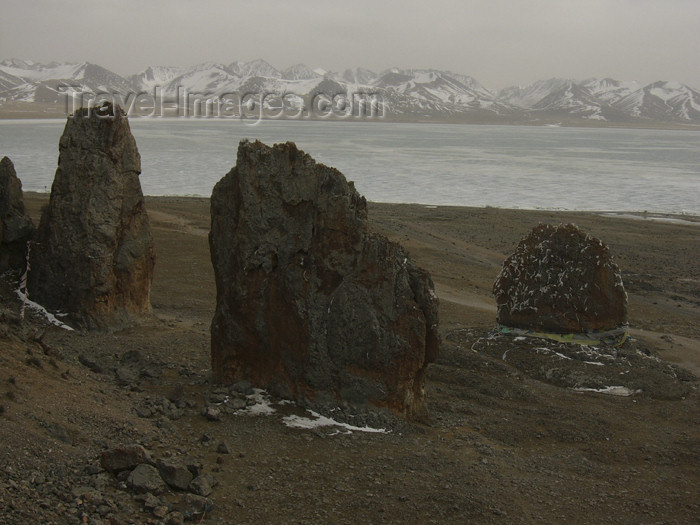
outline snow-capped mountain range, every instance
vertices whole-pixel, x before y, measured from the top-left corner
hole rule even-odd
[[[279,70],[262,59],[227,64],[205,63],[189,67],[173,67],[153,66],[126,78],[97,65],[89,63],[42,63],[12,59],[0,61],[0,112],[11,109],[17,114],[37,107],[63,109],[66,89],[91,93],[117,93],[124,97],[137,93],[158,91],[167,97],[184,89],[191,93],[213,95],[225,93],[293,93],[300,101],[319,93],[330,95],[360,93],[372,94],[382,101],[385,117],[390,120],[421,121],[546,123],[551,122],[576,123],[589,122],[618,124],[679,124],[700,125],[700,91],[677,82],[659,81],[645,86],[635,82],[625,82],[609,78],[578,81],[554,78],[532,84],[491,91],[469,76],[435,69],[391,69],[377,73],[364,68],[348,69],[340,73],[313,68],[301,63]]]

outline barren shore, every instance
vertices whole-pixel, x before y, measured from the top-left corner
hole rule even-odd
[[[215,289],[207,237],[210,225],[208,198],[146,197],[158,255],[152,291],[153,314],[139,326],[116,333],[79,333],[45,326],[37,313],[22,325],[8,321],[19,306],[10,282],[1,282],[0,337],[0,520],[4,523],[109,523],[164,523],[99,466],[99,454],[106,448],[141,442],[154,456],[197,461],[218,480],[204,523],[692,523],[700,513],[700,382],[700,217],[687,217],[422,206],[369,203],[371,227],[405,246],[414,260],[432,274],[440,301],[442,348],[438,362],[430,366],[425,390],[429,415],[412,424],[358,414],[356,426],[386,427],[387,433],[346,432],[338,427],[289,428],[282,416],[310,417],[303,408],[271,402],[276,413],[256,416],[224,409],[220,422],[207,420],[200,412],[222,388],[209,382],[209,326],[215,306]],[[577,361],[543,342],[521,343],[494,334],[496,307],[490,290],[503,262],[524,235],[540,222],[573,222],[607,244],[621,269],[628,294],[632,341],[618,353]],[[24,201],[36,224],[47,195],[28,193]],[[173,510],[187,505],[183,493],[167,492],[158,496],[161,504]],[[632,395],[620,396],[595,392],[595,386],[625,386]],[[125,354],[136,351],[138,363],[124,361]],[[88,497],[75,487],[88,487],[93,493]],[[226,442],[229,454],[220,452],[219,443]]]

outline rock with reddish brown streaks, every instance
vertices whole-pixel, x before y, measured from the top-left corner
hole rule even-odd
[[[32,251],[32,269],[29,280],[30,296],[45,307],[67,313],[73,323],[89,328],[112,328],[130,324],[143,314],[150,311],[150,292],[155,260],[155,251],[139,179],[141,169],[140,156],[126,116],[121,108],[107,104],[99,108],[83,108],[68,118],[59,146],[59,164],[52,187],[49,205],[43,211],[38,233],[38,243]]]
[[[212,224],[210,245],[217,286],[217,305],[211,328],[213,373],[217,380],[231,383],[245,379],[258,387],[268,388],[284,396],[319,404],[346,402],[351,405],[385,407],[409,418],[422,408],[424,393],[424,374],[428,364],[436,359],[439,346],[437,300],[430,275],[413,264],[402,247],[368,230],[366,201],[338,170],[318,164],[290,142],[269,147],[261,143],[244,141],[239,146],[237,164],[214,188],[211,204]]]
[[[498,323],[511,327],[559,333],[580,333],[596,330],[603,331],[617,328],[627,324],[627,297],[618,266],[613,262],[608,247],[599,240],[587,234],[572,224],[556,226],[542,223],[533,229],[530,234],[521,240],[514,254],[507,258],[493,288],[498,308]]]
[[[17,176],[12,161],[7,157],[3,157],[0,163],[0,274],[8,269],[23,270],[26,265],[26,243],[31,240],[34,233],[34,226],[30,217],[26,214],[24,205],[21,181]]]

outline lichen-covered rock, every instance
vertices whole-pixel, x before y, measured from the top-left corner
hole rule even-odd
[[[627,324],[627,298],[619,268],[612,260],[608,247],[599,240],[585,233],[573,224],[555,226],[541,223],[530,234],[521,240],[514,254],[507,258],[493,288],[498,308],[498,322],[506,326],[559,333],[576,333],[614,329]]]
[[[110,328],[128,324],[140,315],[150,310],[150,290],[155,260],[155,251],[139,179],[141,168],[139,153],[125,114],[121,108],[107,104],[99,109],[81,109],[68,118],[59,146],[59,164],[52,187],[49,205],[43,212],[38,232],[38,242],[32,251],[29,285],[30,296],[46,307],[68,313],[73,323],[90,328]]]
[[[212,365],[215,378],[223,383],[248,380],[253,384],[299,400],[322,404],[344,402],[351,404],[387,407],[410,418],[422,407],[425,366],[436,358],[439,346],[437,301],[430,276],[411,261],[402,247],[368,230],[366,202],[338,170],[319,164],[292,143],[269,146],[244,141],[239,146],[237,164],[214,188],[211,204],[212,224],[210,245],[217,286],[217,307],[212,323]]]
[[[26,244],[32,237],[34,233],[34,226],[30,217],[26,214],[24,205],[21,181],[17,176],[12,161],[7,157],[3,157],[0,161],[0,274],[8,269],[17,270],[23,270],[26,265]]]

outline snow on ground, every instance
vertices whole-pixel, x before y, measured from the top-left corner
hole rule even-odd
[[[574,388],[575,391],[580,392],[593,392],[612,395],[624,397],[628,397],[636,394],[641,393],[641,389],[633,390],[623,386],[609,386],[602,388],[597,389],[595,388],[588,388],[582,387]]]
[[[294,428],[311,430],[322,427],[332,427],[337,431],[332,434],[344,433],[347,434],[354,432],[381,433],[390,433],[385,429],[379,429],[366,426],[362,427],[352,425],[336,421],[311,410],[307,410],[311,417],[298,416],[293,414],[283,417],[282,422],[290,428]],[[248,395],[247,398],[251,403],[246,408],[239,411],[240,414],[255,416],[268,416],[276,413],[277,409],[274,407],[269,394],[264,389],[254,389],[252,394]],[[277,406],[294,405],[293,401],[285,400],[281,400],[275,403]]]
[[[309,410],[309,412],[314,419],[293,415],[287,416],[283,418],[283,422],[289,427],[293,428],[308,429],[312,429],[322,427],[338,427],[346,430],[350,433],[354,431],[373,433],[388,433],[387,429],[377,429],[369,427],[360,427],[336,421],[313,411]]]
[[[276,412],[276,409],[272,406],[269,395],[265,390],[259,389],[254,389],[252,394],[246,397],[250,400],[254,401],[254,403],[244,409],[244,413],[251,415],[270,415]]]
[[[42,306],[28,299],[20,290],[15,290],[20,300],[24,302],[26,306],[30,308],[46,318],[50,323],[55,325],[66,330],[73,331],[73,328],[62,322],[58,319],[54,315],[50,313]]]

